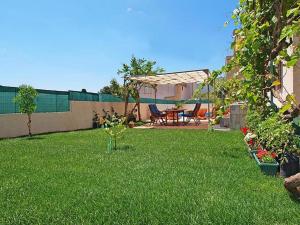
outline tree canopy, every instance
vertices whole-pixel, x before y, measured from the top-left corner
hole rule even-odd
[[[123,95],[123,88],[114,77],[110,82],[110,85],[109,86],[105,86],[98,92],[101,94],[110,94],[115,96],[122,97]]]
[[[118,74],[120,74],[124,79],[124,88],[125,110],[125,115],[127,115],[127,110],[128,100],[129,96],[133,97],[136,101],[136,106],[138,109],[138,114],[139,120],[141,120],[140,109],[140,96],[139,92],[141,88],[142,88],[144,84],[139,82],[130,80],[131,77],[142,75],[149,76],[151,76],[164,72],[164,69],[159,67],[155,67],[156,63],[157,62],[149,60],[142,58],[137,58],[133,55],[132,57],[129,64],[123,64],[121,68],[118,70]]]
[[[242,76],[242,83],[241,87],[238,91],[238,96],[247,101],[249,108],[255,108],[264,114],[267,114],[268,109],[267,105],[270,104],[270,94],[278,96],[276,87],[280,85],[279,72],[281,65],[288,67],[294,66],[298,61],[300,57],[300,49],[299,44],[295,41],[300,32],[300,0],[240,0],[239,5],[234,11],[232,15],[232,19],[236,27],[234,34],[234,40],[231,47],[235,53],[229,64],[225,66],[220,70],[214,71],[210,82],[220,75],[224,72],[228,72],[234,68],[238,68],[239,72]],[[282,112],[291,107],[298,107],[291,92],[286,99],[282,102],[284,106]]]
[[[36,102],[36,98],[38,95],[37,91],[32,87],[28,85],[21,85],[19,88],[19,90],[17,95],[15,98],[15,102],[18,104],[20,112],[23,113],[27,114],[28,118],[28,124],[27,122],[29,136],[31,136],[31,116],[35,111],[37,106]]]

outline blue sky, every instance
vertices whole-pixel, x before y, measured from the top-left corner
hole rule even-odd
[[[224,23],[230,16],[238,1],[213,0],[215,1],[196,0],[98,0],[10,0],[1,2],[0,7],[0,85],[18,86],[22,84],[30,84],[37,88],[60,90],[80,90],[85,87],[88,91],[95,92],[108,83],[112,77],[118,78],[117,71],[122,63],[127,63],[132,55],[154,60],[168,72],[203,68],[216,69],[224,64],[225,56],[231,54],[230,47],[233,27],[229,26],[225,28]]]

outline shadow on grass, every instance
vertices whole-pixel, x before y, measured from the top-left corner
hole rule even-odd
[[[30,141],[39,140],[43,140],[44,138],[45,137],[37,136],[33,136],[31,137],[26,137],[25,140]]]
[[[118,152],[135,151],[133,150],[135,150],[134,146],[130,145],[119,145],[118,144],[117,149],[113,149],[110,151],[109,152],[109,153]]]
[[[117,151],[130,151],[135,150],[134,146],[132,145],[120,145],[119,147],[118,145]]]
[[[300,204],[300,196],[296,196],[290,193],[289,192],[289,196],[292,201],[298,204]]]

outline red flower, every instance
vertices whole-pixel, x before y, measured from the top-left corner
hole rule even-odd
[[[274,160],[277,156],[278,155],[274,152],[270,152],[266,150],[263,150],[259,149],[256,155],[257,155],[258,159],[261,159],[265,156],[271,156]]]
[[[240,129],[243,134],[246,135],[248,133],[249,129],[250,128],[244,127]]]
[[[277,156],[278,155],[274,152],[273,153],[272,151],[271,156],[274,160]]]
[[[252,140],[251,138],[248,142],[248,145],[253,146],[254,144],[253,138]]]

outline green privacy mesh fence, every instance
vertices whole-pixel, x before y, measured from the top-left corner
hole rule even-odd
[[[163,104],[175,104],[179,102],[186,104],[194,104],[199,102],[204,103],[208,103],[208,100],[204,99],[200,100],[172,100],[160,99],[146,98],[141,98],[141,103],[145,103],[152,104],[150,103]],[[123,102],[123,99],[119,97],[107,94],[99,94],[99,101],[102,102]],[[130,98],[129,101],[130,103],[134,103],[136,101],[132,98]]]
[[[70,96],[70,100],[73,101],[99,101],[99,94],[97,93],[83,92],[73,91],[69,91]]]
[[[0,86],[0,114],[13,113],[17,112],[18,108],[16,104],[13,101],[13,100],[15,97],[17,92],[17,88],[9,87],[4,87]]]
[[[70,107],[69,100],[69,93],[67,92],[55,91],[37,90],[39,94],[37,98],[37,108],[36,112],[65,112],[69,111]]]
[[[36,100],[37,104],[37,107],[36,112],[64,112],[69,111],[70,108],[69,103],[69,92],[54,91],[42,90],[38,89],[38,96]],[[11,87],[6,87],[0,86],[0,114],[17,113],[19,112],[19,108],[15,102],[14,101],[15,96],[17,95],[18,89],[19,88]]]
[[[37,107],[36,112],[66,112],[70,110],[70,101],[83,101],[106,102],[123,102],[123,99],[119,97],[107,94],[102,94],[86,92],[70,91],[66,92],[62,91],[53,91],[37,89],[38,93],[37,102]],[[18,88],[14,87],[10,87],[0,86],[0,114],[18,113],[19,111],[17,104],[13,101],[18,92]],[[152,104],[150,103],[163,104],[175,104],[179,102],[186,104],[194,104],[198,102],[205,103],[209,102],[206,100],[169,100],[161,99],[145,98],[141,98],[141,103]],[[129,100],[130,103],[134,103],[135,101],[132,97]]]
[[[119,97],[113,95],[105,94],[99,94],[99,101],[102,102],[123,102],[123,99]]]

